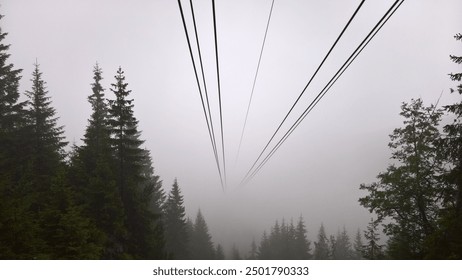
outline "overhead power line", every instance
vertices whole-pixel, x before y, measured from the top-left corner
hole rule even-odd
[[[256,83],[258,75],[262,57],[263,52],[266,41],[268,31],[272,15],[272,13],[274,5],[275,0],[272,0],[272,2],[268,18],[265,32],[262,45],[261,48],[258,62],[255,75],[248,104],[247,109],[247,110],[241,135],[239,143],[238,150],[236,158],[236,162],[238,160],[241,148],[241,146],[245,130],[250,109],[253,96]]]
[[[255,176],[274,154],[287,139],[298,126],[319,102],[341,76],[364,49],[402,4],[403,4],[404,0],[396,0],[394,3],[380,20],[345,62],[342,66],[316,97],[309,105],[291,127],[273,148],[270,152],[252,173],[250,176],[246,176],[240,184],[246,184]]]
[[[276,135],[279,131],[296,105],[304,94],[314,78],[318,73],[321,68],[341,38],[355,17],[362,6],[366,0],[362,0],[353,14],[350,18],[333,44],[313,74],[304,88],[301,92],[298,97],[285,116],[263,149],[247,173],[243,178],[247,178],[252,171],[271,143]]]
[[[223,171],[224,183],[225,187],[227,185],[226,172],[226,167],[225,148],[224,139],[223,118],[222,107],[221,90],[220,77],[219,66],[218,43],[217,36],[216,17],[215,0],[212,0],[213,23],[214,30],[215,52],[216,61],[217,83],[218,88],[219,106],[220,121],[221,133],[222,151],[223,167]]]
[[[192,50],[190,39],[184,16],[181,0],[178,0],[178,3],[181,16],[187,42],[190,55],[197,84],[200,97],[205,118],[207,125],[208,131],[215,157],[215,159],[220,178],[221,186],[224,191],[224,183],[216,149],[216,145],[214,143],[213,136],[207,113],[204,102],[204,100],[197,71],[196,65],[194,57]]]
[[[211,133],[212,136],[214,153],[216,158],[216,161],[218,161],[218,155],[215,134],[213,122],[208,95],[207,85],[205,76],[201,51],[198,33],[196,24],[195,15],[193,4],[193,0],[190,0],[190,5],[193,23],[196,41],[196,44],[199,58],[200,66],[204,88],[205,97],[206,101],[208,115],[208,119],[210,123]]]

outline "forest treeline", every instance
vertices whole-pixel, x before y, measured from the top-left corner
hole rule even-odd
[[[108,91],[102,85],[103,71],[97,63],[93,69],[93,80],[89,89],[88,102],[92,109],[81,145],[74,145],[70,148],[49,94],[39,64],[35,64],[30,79],[32,86],[22,95],[19,89],[23,72],[9,62],[9,45],[4,43],[7,34],[0,30],[0,259],[225,259],[225,253],[222,245],[213,243],[204,217],[200,209],[194,221],[187,217],[179,184],[176,179],[167,194],[159,177],[155,174],[150,153],[143,145],[144,141],[134,114],[134,105],[124,71],[119,66]],[[368,228],[351,241],[346,229],[328,237],[322,225],[313,245],[307,238],[307,231],[302,216],[297,222],[277,221],[268,233],[264,232],[258,245],[253,241],[248,252],[242,257],[236,246],[232,247],[230,259],[309,259],[462,258],[462,102],[440,108],[435,106],[425,107],[421,99],[402,104],[404,127],[395,129],[391,137],[390,146],[394,163],[371,184],[364,184],[359,187],[369,193],[358,202],[374,214]],[[440,119],[445,112],[454,116],[454,122],[440,128]],[[381,224],[388,239],[387,244],[379,244],[378,228]],[[451,80],[460,81],[462,74],[450,74]],[[455,63],[462,64],[462,57],[450,56]],[[462,84],[455,89],[462,95]],[[455,39],[461,40],[462,36],[458,34]]]

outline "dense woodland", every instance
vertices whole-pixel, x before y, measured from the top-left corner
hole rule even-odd
[[[417,99],[402,104],[403,127],[395,129],[390,136],[391,163],[387,170],[379,174],[376,182],[359,186],[367,192],[358,202],[372,212],[373,217],[365,230],[358,229],[352,240],[345,227],[329,237],[321,224],[315,242],[308,240],[304,219],[278,221],[256,241],[249,241],[249,251],[241,253],[235,244],[228,253],[220,244],[213,244],[204,215],[199,209],[194,220],[187,217],[179,183],[175,180],[166,194],[160,178],[154,172],[150,152],[142,147],[144,142],[134,114],[134,103],[130,96],[131,91],[121,67],[117,70],[108,90],[102,86],[103,71],[97,63],[93,69],[93,81],[88,90],[88,102],[92,109],[81,145],[69,146],[64,137],[64,129],[54,108],[38,62],[29,76],[33,86],[22,94],[19,89],[23,73],[10,62],[9,45],[5,44],[6,33],[0,30],[0,259],[267,259],[462,259],[462,102],[439,108],[435,105],[425,106],[423,100]],[[450,74],[450,79],[456,83],[454,91],[462,95],[461,73]],[[454,118],[453,122],[443,126],[440,122],[443,116]],[[462,57],[450,55],[450,59],[457,64],[462,64]],[[379,238],[382,228],[387,238],[383,242]],[[456,34],[455,39],[462,42],[462,34]]]

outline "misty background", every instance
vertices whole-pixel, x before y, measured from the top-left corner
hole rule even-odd
[[[248,185],[239,188],[240,182],[358,5],[359,1],[326,1],[276,0],[240,154],[236,160],[238,146],[271,2],[267,0],[216,1],[217,24],[228,184],[224,192],[221,187],[200,102],[177,2],[165,0],[114,1],[2,0],[0,4],[3,28],[9,34],[5,41],[11,45],[11,62],[22,70],[21,92],[31,87],[29,80],[35,60],[39,63],[61,125],[65,125],[66,138],[72,143],[80,145],[91,109],[86,97],[91,93],[92,69],[97,61],[102,68],[107,97],[112,97],[108,90],[119,65],[123,67],[135,106],[134,110],[147,149],[151,151],[156,174],[160,176],[167,192],[176,177],[183,193],[187,213],[192,219],[200,207],[206,219],[214,241],[228,248],[235,242],[246,254],[253,237],[258,240],[265,229],[269,229],[276,219],[296,220],[302,214],[308,228],[308,238],[313,241],[322,222],[330,235],[345,226],[352,236],[359,227],[362,231],[371,218],[369,212],[358,204],[358,198],[365,194],[359,190],[360,183],[373,181],[379,172],[385,170],[389,162],[388,135],[403,122],[399,115],[401,102],[420,97],[428,104],[436,102],[443,91],[439,105],[451,104],[457,96],[449,94],[449,87],[453,86],[447,75],[458,67],[449,61],[449,55],[458,49],[453,35],[460,31],[462,2],[456,0],[440,1],[406,1],[323,99],[268,163]],[[305,108],[390,6],[393,1],[367,1],[282,129],[286,129]],[[210,1],[199,0],[194,3],[214,120],[218,125],[218,113],[211,5]],[[190,17],[189,6],[185,4],[186,15]]]

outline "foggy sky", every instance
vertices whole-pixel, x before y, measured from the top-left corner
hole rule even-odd
[[[434,1],[407,0],[324,98],[249,185],[239,188],[238,184],[260,152],[360,2],[335,0],[323,1],[276,0],[240,156],[236,162],[237,149],[269,11],[272,0],[217,0],[216,5],[228,181],[226,192],[222,191],[205,122],[177,3],[171,0],[118,1],[106,0],[0,0],[0,13],[5,16],[1,23],[4,32],[9,32],[5,42],[11,44],[10,61],[23,70],[21,92],[29,89],[33,63],[38,60],[61,125],[65,125],[67,140],[80,145],[91,110],[86,97],[91,94],[92,70],[96,62],[102,67],[107,98],[112,98],[109,89],[118,66],[122,66],[135,102],[135,112],[146,147],[152,152],[155,172],[160,175],[167,192],[176,177],[183,192],[188,215],[193,218],[200,207],[203,212],[214,240],[227,246],[235,242],[245,251],[254,236],[258,241],[262,232],[273,224],[275,219],[304,217],[312,241],[323,221],[328,234],[334,234],[345,225],[352,236],[358,228],[364,229],[371,215],[356,202],[365,194],[358,190],[360,183],[369,183],[389,165],[388,135],[403,123],[399,115],[401,102],[421,96],[426,104],[435,103],[442,91],[441,106],[458,99],[447,90],[455,85],[446,74],[459,70],[449,59],[449,54],[460,54],[460,45],[452,37],[461,30],[462,2],[457,0]],[[393,2],[387,1],[367,1],[283,128],[284,132],[331,77]],[[218,124],[218,114],[211,1],[194,0],[195,10],[215,124]],[[192,27],[188,1],[183,1],[189,27]]]

